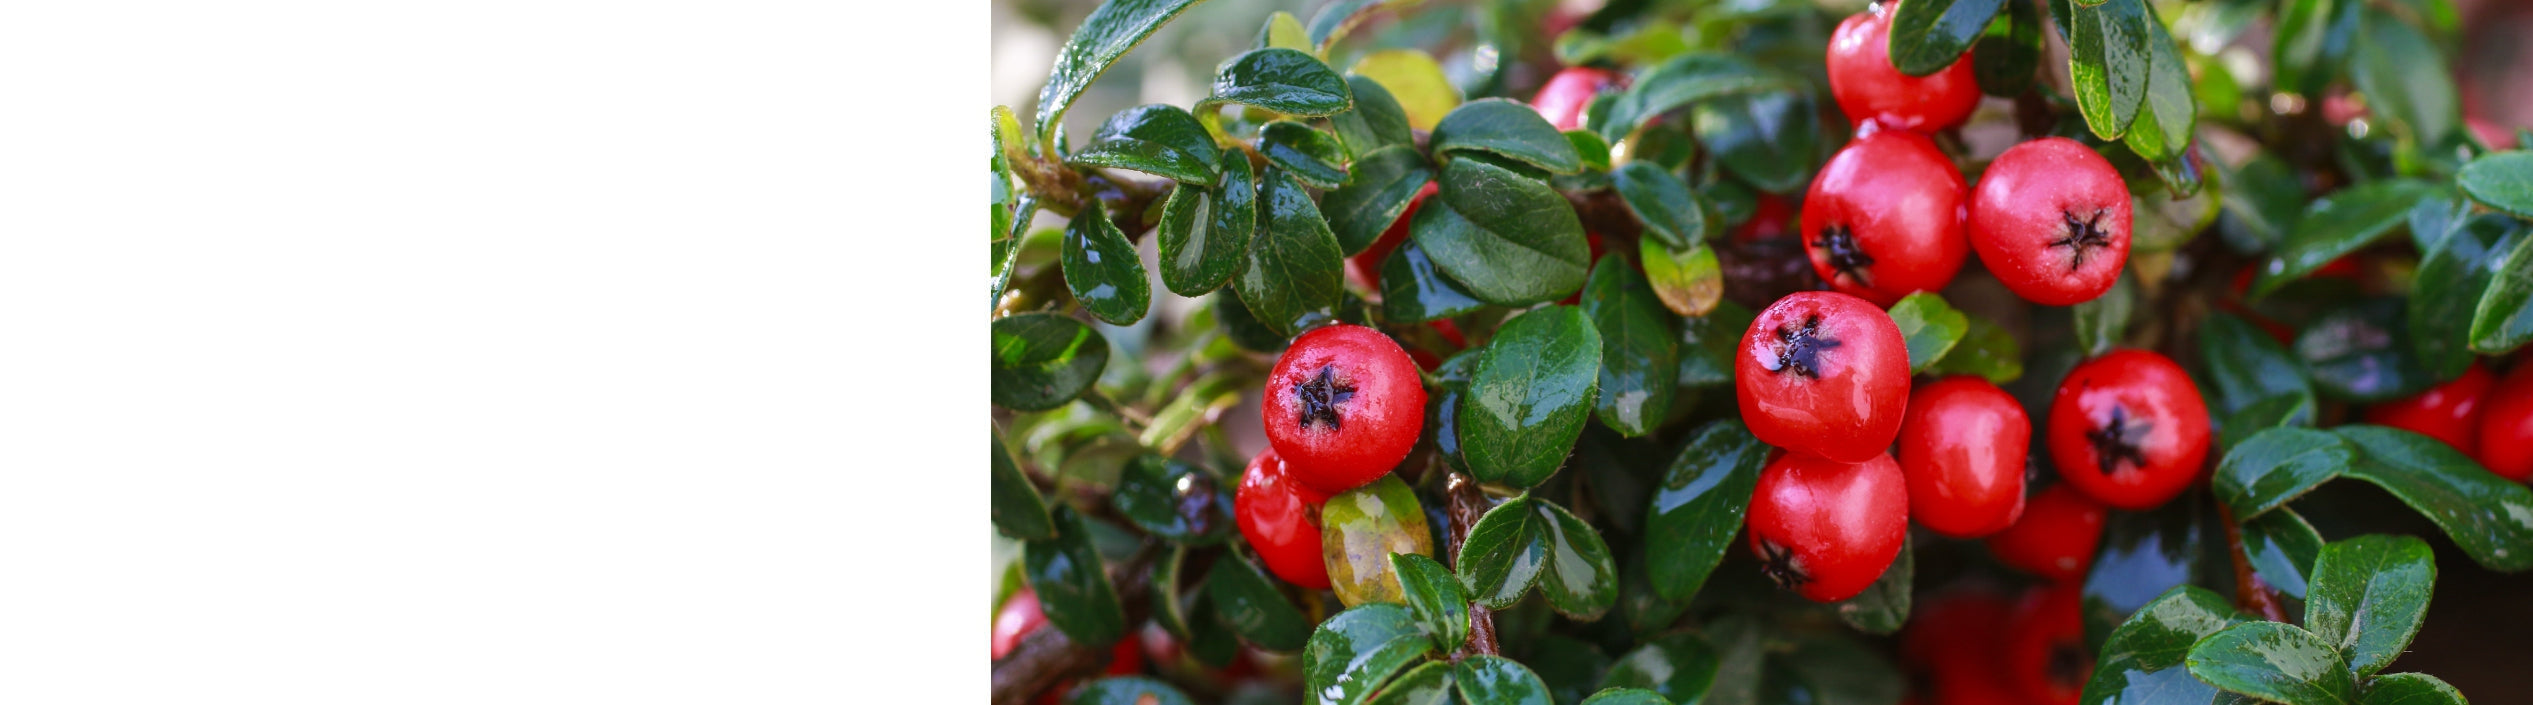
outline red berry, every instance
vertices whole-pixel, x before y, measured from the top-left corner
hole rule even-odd
[[[1007,597],[993,620],[991,644],[993,659],[1001,659],[1017,646],[1021,639],[1047,623],[1039,601],[1033,590],[1023,587]]]
[[[2099,544],[2108,510],[2103,505],[2067,484],[2061,483],[2047,488],[2030,499],[2021,518],[2011,526],[1987,538],[1986,544],[1993,555],[2005,565],[2053,580],[2066,581],[2084,577]]]
[[[2181,493],[2199,474],[2209,446],[2209,419],[2202,397],[2187,374],[2168,357],[2142,350],[2119,350],[2082,363],[2072,369],[2057,389],[2048,418],[2047,446],[2059,474],[2069,484],[2104,503],[2120,509],[2139,510],[2157,507]]]
[[[1559,71],[1546,82],[1531,101],[1534,108],[1560,131],[1580,129],[1584,126],[1587,111],[1592,101],[1604,90],[1617,88],[1622,85],[1623,76],[1610,70],[1582,67],[1571,67]]]
[[[1971,538],[1995,533],[2014,523],[2023,511],[2025,466],[2032,426],[2017,399],[1981,377],[1964,376],[1943,379],[1913,390],[1902,425],[1896,458],[1907,480],[1911,517],[1920,525],[1945,536]]]
[[[1359,287],[1376,292],[1380,291],[1381,271],[1385,261],[1409,236],[1412,217],[1426,200],[1439,190],[1436,184],[1428,182],[1417,194],[1396,220],[1365,250],[1347,259],[1346,269],[1349,276]]]
[[[2490,393],[2482,411],[2478,431],[2478,460],[2493,473],[2518,482],[2533,479],[2533,362],[2525,361],[2532,358],[2519,358],[2517,365]]]
[[[2479,410],[2483,399],[2496,382],[2496,376],[2475,360],[2462,376],[2407,398],[2375,405],[2369,408],[2364,417],[2365,422],[2408,430],[2435,438],[2467,454],[2478,448]]]
[[[2033,590],[2027,594],[2006,626],[2004,672],[2026,701],[2037,705],[2073,705],[2080,702],[2081,690],[2093,671],[2093,658],[2084,647],[2079,584],[2070,582]]]
[[[1816,175],[1802,206],[1800,224],[1802,240],[1814,271],[1837,290],[1887,306],[1914,291],[1941,289],[1956,275],[1969,253],[1962,216],[1969,189],[1958,171],[1925,135],[1886,129],[1861,136],[1840,150]]]
[[[1265,432],[1273,448],[1289,465],[1293,479],[1330,495],[1368,484],[1397,466],[1412,449],[1421,431],[1426,397],[1417,366],[1396,342],[1374,329],[1353,324],[1334,324],[1299,335],[1277,361],[1266,382],[1262,410]]]
[[[1886,127],[1930,133],[1964,123],[1981,99],[1969,52],[1965,51],[1953,64],[1925,77],[1908,77],[1893,66],[1887,54],[1890,10],[1877,6],[1842,20],[1831,38],[1826,57],[1828,81],[1835,101],[1851,120],[1861,124],[1871,121]]]
[[[1789,225],[1800,225],[1788,222],[1796,215],[1786,199],[1777,195],[1763,192],[1758,194],[1751,216],[1731,232],[1736,241],[1749,242],[1774,238],[1786,234]]]
[[[1309,589],[1328,589],[1331,585],[1324,558],[1319,511],[1329,496],[1292,480],[1288,465],[1270,448],[1257,455],[1244,471],[1235,498],[1235,520],[1242,534],[1269,570],[1286,582]]]
[[[1969,239],[1985,266],[2011,291],[2037,304],[2064,306],[2092,300],[2112,287],[2125,263],[2131,244],[2132,207],[2128,189],[2111,163],[2077,141],[2059,137],[2047,137],[2018,144],[1998,156],[1983,173],[1969,200]]]
[[[1749,542],[1766,575],[1779,585],[1817,602],[1834,602],[1855,596],[1875,582],[1895,559],[1906,535],[1908,516],[1905,483],[1895,462],[1885,453],[1861,463],[1845,463],[1788,452],[1763,468],[1748,510]]]
[[[1755,437],[1777,447],[1845,462],[1859,462],[1885,455],[1901,425],[1909,389],[1909,369],[1904,340],[1886,312],[1859,298],[1832,292],[1800,292],[1786,296],[1762,310],[1742,337],[1736,363],[1736,392],[1742,417]]]
[[[1984,587],[1972,586],[1940,592],[1925,599],[1913,614],[1902,636],[1903,656],[1924,670],[1926,691],[1932,705],[2026,705],[2001,673],[2001,638],[2013,606],[2003,597]]]

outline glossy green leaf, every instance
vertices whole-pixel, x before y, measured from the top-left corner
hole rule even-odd
[[[1474,601],[1491,609],[1503,609],[1517,603],[1546,570],[1547,550],[1544,531],[1534,525],[1538,518],[1529,498],[1517,497],[1491,509],[1472,527],[1454,562],[1455,573]]]
[[[1017,539],[1032,540],[1052,538],[1055,534],[1053,519],[1042,497],[1013,460],[1003,442],[1000,429],[992,432],[991,520],[1004,535]]]
[[[1001,308],[1006,291],[1019,266],[1021,245],[1025,240],[1026,229],[1035,216],[1038,208],[1036,199],[1022,194],[1017,198],[1008,214],[1003,213],[1001,205],[996,207],[995,213],[1004,234],[991,245],[995,259],[991,289],[991,306],[997,310]]]
[[[2318,97],[2340,70],[2353,47],[2361,0],[2282,0],[2279,5],[2273,53],[2276,75],[2272,83],[2281,90]]]
[[[1382,264],[1381,286],[1383,293],[1384,318],[1399,323],[1424,322],[1451,317],[1483,308],[1486,304],[1467,292],[1465,288],[1442,273],[1420,247],[1412,239],[1402,243]]]
[[[1648,284],[1663,307],[1672,313],[1684,316],[1703,316],[1714,310],[1721,301],[1724,286],[1719,260],[1713,247],[1700,243],[1685,250],[1673,250],[1651,237],[1639,238],[1639,252]]]
[[[1148,278],[1134,247],[1095,201],[1087,204],[1065,228],[1061,261],[1064,278],[1075,299],[1096,318],[1117,325],[1129,325],[1142,318],[1150,307],[1150,290]]]
[[[1967,329],[1960,341],[1923,372],[1936,375],[1975,374],[1997,384],[2010,383],[2021,377],[2024,371],[2020,346],[2008,330],[1983,318],[1967,317]]]
[[[2321,550],[2313,569],[2303,626],[2343,653],[2355,678],[2363,679],[2382,669],[2402,653],[2423,623],[2436,577],[2433,555],[2426,543],[2416,537],[2372,534],[2326,544]]]
[[[1654,691],[1640,688],[1623,688],[1614,687],[1603,689],[1582,700],[1580,705],[1673,705],[1671,701]]]
[[[1283,169],[1305,184],[1322,189],[1334,189],[1348,183],[1348,173],[1344,166],[1349,158],[1346,148],[1334,135],[1314,129],[1300,122],[1283,120],[1270,123],[1261,128],[1258,149],[1268,162]]]
[[[2216,393],[2211,413],[2221,418],[2242,411],[2256,402],[2283,397],[2299,398],[2306,407],[2312,406],[2313,393],[2298,361],[2263,331],[2234,314],[2220,312],[2211,315],[2199,326],[2198,337],[2208,380]]]
[[[2456,183],[2473,199],[2494,208],[2523,217],[2533,218],[2533,151],[2516,150],[2488,153],[2464,165],[2456,174]]]
[[[1699,702],[1715,683],[1720,663],[1716,650],[1697,634],[1676,633],[1651,640],[1619,658],[1611,667],[1600,684],[1604,688],[1634,688],[1650,690],[1672,702],[1687,703]]]
[[[1343,77],[1310,54],[1292,49],[1270,48],[1252,50],[1225,61],[1218,69],[1212,85],[1213,100],[1250,105],[1299,117],[1318,117],[1336,114],[1351,108],[1351,92]]]
[[[1557,703],[1572,703],[1580,701],[1595,689],[1613,660],[1593,644],[1570,637],[1552,633],[1535,639],[1522,654],[1522,663],[1533,671],[1547,686],[1550,695]]]
[[[2520,572],[2533,568],[2533,489],[2494,475],[2441,441],[2407,431],[2378,426],[2350,425],[2333,430],[2359,449],[2359,457],[2344,474],[2380,486],[2437,524],[2476,562],[2496,572]]]
[[[2342,657],[2330,644],[2311,633],[2289,624],[2255,621],[2228,626],[2193,645],[2186,660],[2191,674],[2223,690],[2290,705],[2325,705],[2355,703],[2355,689]]]
[[[2148,34],[2145,45],[2148,51],[2146,94],[2136,120],[2125,134],[2124,141],[2140,156],[2159,165],[2174,163],[2183,156],[2195,130],[2197,111],[2190,74],[2164,25],[2152,7],[2141,2],[2148,18],[2144,26]]]
[[[1394,554],[1390,560],[1404,590],[1405,601],[1428,631],[1437,637],[1439,648],[1444,651],[1458,651],[1465,641],[1470,627],[1469,599],[1463,586],[1452,572],[1433,559],[1419,554]]]
[[[1578,154],[1585,171],[1607,171],[1611,169],[1611,147],[1604,138],[1589,130],[1575,129],[1563,133]]]
[[[1249,250],[1248,262],[1232,283],[1240,298],[1257,320],[1286,337],[1299,333],[1297,326],[1305,314],[1326,309],[1338,303],[1343,285],[1343,257],[1333,234],[1304,187],[1284,170],[1269,165],[1259,176],[1258,200],[1259,228]]]
[[[1453,705],[1453,664],[1445,661],[1428,661],[1409,670],[1382,686],[1379,693],[1367,702],[1371,705]]]
[[[1575,445],[1597,396],[1603,344],[1600,336],[1580,308],[1555,306],[1528,311],[1504,323],[1477,361],[1460,420],[1460,443],[1473,476],[1483,482],[1530,488],[1554,474]]]
[[[1441,170],[1437,195],[1411,219],[1411,237],[1443,271],[1481,300],[1504,306],[1516,307],[1552,301],[1575,292],[1585,282],[1590,256],[1580,221],[1565,198],[1543,182],[1476,158],[1453,159]]]
[[[1037,593],[1048,622],[1079,643],[1103,649],[1124,636],[1126,628],[1124,610],[1106,572],[1101,557],[1092,542],[1089,526],[1067,505],[1057,504],[1052,515],[1059,534],[1053,538],[1024,542],[1023,549],[1024,576],[1029,587]]]
[[[2454,77],[2436,44],[2411,24],[2379,10],[2364,10],[2348,67],[2355,87],[2364,95],[2374,114],[2382,117],[2392,133],[2422,145],[2439,143],[2461,123]]]
[[[1256,352],[1273,353],[1281,352],[1287,347],[1290,337],[1259,321],[1239,297],[1236,287],[1224,287],[1213,294],[1213,312],[1222,332],[1239,347]]]
[[[994,320],[991,326],[993,357],[990,391],[992,404],[1019,411],[1042,411],[1056,408],[1078,397],[1098,379],[1105,367],[1110,349],[1106,340],[1088,325],[1052,312],[1013,315]]]
[[[2297,338],[2292,350],[2310,373],[2317,390],[2331,397],[2368,403],[2392,400],[2422,391],[2436,382],[2407,344],[2399,338],[2407,328],[2404,302],[2398,298],[2371,298],[2336,307],[2309,324]]]
[[[1206,596],[1226,625],[1243,640],[1259,648],[1271,651],[1290,651],[1301,648],[1311,635],[1312,625],[1263,572],[1241,556],[1226,554],[1215,561],[1206,578]]]
[[[1819,111],[1808,94],[1797,90],[1727,94],[1699,102],[1689,107],[1690,123],[1697,138],[1726,170],[1765,192],[1792,195],[1807,187],[1821,159]],[[1996,0],[1963,0],[1971,3]]]
[[[1113,502],[1119,513],[1145,532],[1170,541],[1201,544],[1217,542],[1227,535],[1232,525],[1232,492],[1219,487],[1213,475],[1191,464],[1152,454],[1144,454],[1127,463],[1119,479]]]
[[[1581,170],[1581,160],[1571,142],[1533,108],[1516,100],[1489,98],[1467,102],[1447,113],[1432,131],[1429,140],[1431,151],[1439,159],[1465,151],[1489,153],[1551,173],[1570,174]]]
[[[2283,505],[2341,474],[2354,459],[2355,450],[2334,434],[2307,428],[2286,427],[2260,431],[2225,453],[2210,483],[2215,497],[2229,507],[2237,521],[2252,518]]]
[[[1401,669],[1435,651],[1435,643],[1416,625],[1413,614],[1405,607],[1391,604],[1369,604],[1348,609],[1322,623],[1309,639],[1302,653],[1302,669],[1310,702],[1347,704],[1363,702],[1380,684]]]
[[[1227,284],[1246,265],[1252,236],[1257,229],[1256,189],[1246,154],[1235,150],[1220,154],[1219,173],[1220,187],[1208,188],[1184,186],[1174,189],[1165,203],[1158,229],[1159,266],[1165,287],[1182,296],[1197,297]]]
[[[2494,261],[2494,273],[2474,310],[2469,336],[2471,350],[2482,354],[2495,355],[2507,353],[2533,341],[2533,236],[2518,235],[2512,247]]]
[[[1349,256],[1363,252],[1378,240],[1379,236],[1402,216],[1419,191],[1433,181],[1434,173],[1412,146],[1401,145],[1381,148],[1363,156],[1354,163],[1351,182],[1324,195],[1320,205],[1342,252]]]
[[[1378,82],[1369,77],[1357,75],[1346,79],[1354,100],[1352,109],[1330,117],[1331,126],[1349,154],[1368,155],[1381,148],[1399,145],[1413,145],[1412,129],[1405,111],[1396,98]]]
[[[2223,418],[2218,440],[2219,449],[2230,449],[2239,445],[2254,435],[2266,430],[2283,427],[2296,426],[2310,427],[2314,420],[2314,400],[2308,395],[2280,394],[2256,401],[2236,412]]]
[[[2406,221],[2409,210],[2422,200],[2436,194],[2434,185],[2409,179],[2387,179],[2353,186],[2311,201],[2288,234],[2279,251],[2264,263],[2249,292],[2260,297],[2337,259],[2374,242]]]
[[[1036,134],[1041,143],[1052,144],[1063,112],[1111,65],[1156,30],[1199,0],[1107,0],[1085,18],[1057,54],[1050,77],[1038,96],[1038,106],[1035,118]]]
[[[1126,110],[1111,117],[1094,133],[1091,143],[1067,157],[1066,163],[1074,166],[1120,168],[1163,176],[1184,184],[1211,186],[1216,183],[1216,166],[1222,153],[1210,135],[1194,116],[1183,109],[1165,104],[1149,104]]]
[[[2435,379],[2448,380],[2461,376],[2476,358],[2470,346],[2473,315],[2499,271],[2502,260],[2526,236],[2517,222],[2503,215],[2491,214],[2470,219],[2425,254],[2419,265],[2406,312],[2407,336],[2419,364]]]
[[[1518,662],[1492,655],[1477,655],[1462,660],[1454,667],[1454,679],[1464,702],[1473,705],[1552,705],[1552,700],[1547,687],[1540,677]]]
[[[1660,167],[1646,161],[1631,161],[1612,172],[1614,190],[1629,212],[1644,225],[1646,237],[1674,250],[1687,250],[1704,243],[1710,231],[1721,227],[1713,208],[1690,191],[1686,183]]]
[[[2221,195],[2221,210],[2232,218],[2227,220],[2229,244],[2238,243],[2233,231],[2238,228],[2248,240],[2237,245],[2238,252],[2254,252],[2274,248],[2296,227],[2307,199],[2303,188],[2292,167],[2274,155],[2263,152],[2256,154],[2239,169],[2227,171],[2222,160],[2215,162],[2222,181],[2227,184]]]
[[[2069,16],[2072,84],[2078,107],[2092,133],[2105,140],[2120,138],[2136,118],[2145,100],[2151,67],[2149,18],[2143,0],[2111,0],[2095,5],[2076,5]]]
[[[2184,662],[2192,646],[2202,638],[2243,621],[2224,597],[2194,586],[2177,586],[2151,601],[2111,632],[2100,651],[2098,662],[2082,693],[2081,702],[2099,705],[2156,705],[2219,702],[2223,695],[2214,687],[2193,677]]]
[[[2262,582],[2286,596],[2300,601],[2306,599],[2310,577],[2323,542],[2318,532],[2291,509],[2282,508],[2241,523],[2240,531],[2247,559]]]
[[[2457,689],[2435,676],[2421,673],[2399,673],[2376,677],[2366,684],[2366,691],[2358,702],[2362,705],[2466,705],[2467,701]]]
[[[1608,546],[1594,528],[1556,504],[1542,500],[1533,500],[1539,515],[1532,527],[1540,533],[1545,552],[1539,586],[1551,605],[1558,613],[1579,621],[1596,621],[1616,602],[1618,587],[1617,570]]]
[[[1175,687],[1157,679],[1139,676],[1114,676],[1089,681],[1076,688],[1064,702],[1068,705],[1190,705],[1193,701]]]
[[[1900,5],[1891,17],[1887,51],[1892,65],[1904,74],[1911,76],[1927,76],[1950,66],[1981,37],[2006,0],[1912,0]]]
[[[2206,542],[2200,494],[2184,494],[2158,509],[2144,512],[2112,512],[2108,515],[2096,555],[2081,591],[2088,645],[2097,645],[2134,612],[2174,587],[2193,583]]]
[[[1352,27],[1363,21],[1367,13],[1386,5],[1414,5],[1422,0],[1335,0],[1320,8],[1308,23],[1308,35],[1313,44],[1323,51],[1338,39],[1343,37]]]
[[[1907,677],[1874,646],[1852,637],[1833,631],[1796,637],[1792,651],[1770,658],[1766,666],[1769,672],[1797,676],[1809,689],[1810,700],[1775,701],[1781,703],[1811,702],[1819,705],[1887,705],[1901,700],[1909,685]]]
[[[1907,295],[1889,309],[1891,320],[1898,326],[1906,345],[1912,372],[1922,372],[1940,360],[1963,338],[1969,327],[1967,315],[1954,308],[1935,292],[1921,291]]]
[[[1914,552],[1913,540],[1905,540],[1898,555],[1877,580],[1856,596],[1835,604],[1836,615],[1850,627],[1867,634],[1885,635],[1897,632],[1907,620],[1913,602]]]
[[[1595,267],[1584,293],[1582,305],[1602,341],[1602,357],[1594,412],[1602,423],[1626,436],[1645,436],[1664,421],[1677,387],[1679,334],[1672,318],[1643,279],[1624,257],[1604,257]]]
[[[1324,559],[1332,589],[1342,603],[1351,606],[1376,602],[1405,603],[1402,585],[1393,567],[1392,557],[1397,554],[1430,555],[1434,552],[1432,531],[1417,495],[1396,474],[1385,474],[1370,484],[1329,497],[1319,509]]]
[[[1709,423],[1698,429],[1672,461],[1652,495],[1644,538],[1643,561],[1648,568],[1648,578],[1659,595],[1670,600],[1685,600],[1696,593],[1733,544],[1732,539],[1740,529],[1760,471],[1771,448],[1758,440],[1738,421],[1729,419]]]
[[[1972,52],[1974,75],[1983,92],[1989,95],[2007,97],[2018,95],[2033,86],[2043,45],[2038,4],[2032,0],[2007,0],[1999,17],[1986,28]]]
[[[1755,313],[1735,303],[1724,300],[1704,315],[1690,315],[1683,323],[1682,367],[1679,377],[1683,387],[1707,387],[1730,384],[1734,380],[1735,370],[1734,358],[1740,338],[1755,318]],[[1662,291],[1662,278],[1657,275],[1653,277],[1658,293]]]
[[[1674,57],[1645,72],[1630,88],[1611,104],[1599,133],[1615,142],[1634,131],[1639,123],[1700,100],[1728,94],[1794,88],[1798,85],[1786,77],[1771,72],[1741,57],[1726,53],[1694,52]]]

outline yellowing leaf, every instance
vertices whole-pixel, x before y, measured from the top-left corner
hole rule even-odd
[[[1266,28],[1266,47],[1287,48],[1307,52],[1313,52],[1313,47],[1301,22],[1289,12],[1279,11],[1272,15]]]
[[[1429,55],[1419,50],[1395,49],[1370,53],[1357,62],[1348,72],[1370,78],[1392,93],[1407,115],[1413,129],[1430,131],[1443,117],[1463,101],[1458,89],[1450,83],[1439,64]]]

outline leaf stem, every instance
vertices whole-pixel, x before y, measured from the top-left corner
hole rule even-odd
[[[1446,514],[1450,520],[1446,553],[1456,569],[1460,554],[1470,531],[1492,506],[1474,479],[1463,472],[1450,471],[1445,479],[1444,488],[1447,500]],[[1471,624],[1468,639],[1461,649],[1452,655],[1454,661],[1476,655],[1496,655],[1500,653],[1491,610],[1482,605],[1473,603],[1469,607]]]

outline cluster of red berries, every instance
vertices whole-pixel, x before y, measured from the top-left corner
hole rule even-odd
[[[2517,482],[2533,481],[2533,358],[2521,358],[2512,371],[2502,379],[2476,360],[2463,375],[2410,397],[2369,407],[2364,417],[2365,422],[2408,430],[2435,438],[2472,457],[2492,473]]]
[[[1236,524],[1266,567],[1284,581],[1310,589],[1330,589],[1319,511],[1330,496],[1376,482],[1407,457],[1421,434],[1426,397],[1417,365],[1395,341],[1373,328],[1337,323],[1312,330],[1295,338],[1270,371],[1261,405],[1264,429],[1271,447],[1255,456],[1244,472],[1235,497]]]
[[[1927,597],[1918,607],[1902,637],[1904,655],[1920,676],[1919,701],[1952,705],[2072,705],[2080,701],[2082,686],[2090,678],[2093,662],[2083,643],[2080,590],[2072,583],[2029,587],[2018,597],[2009,597],[1977,583]]]

